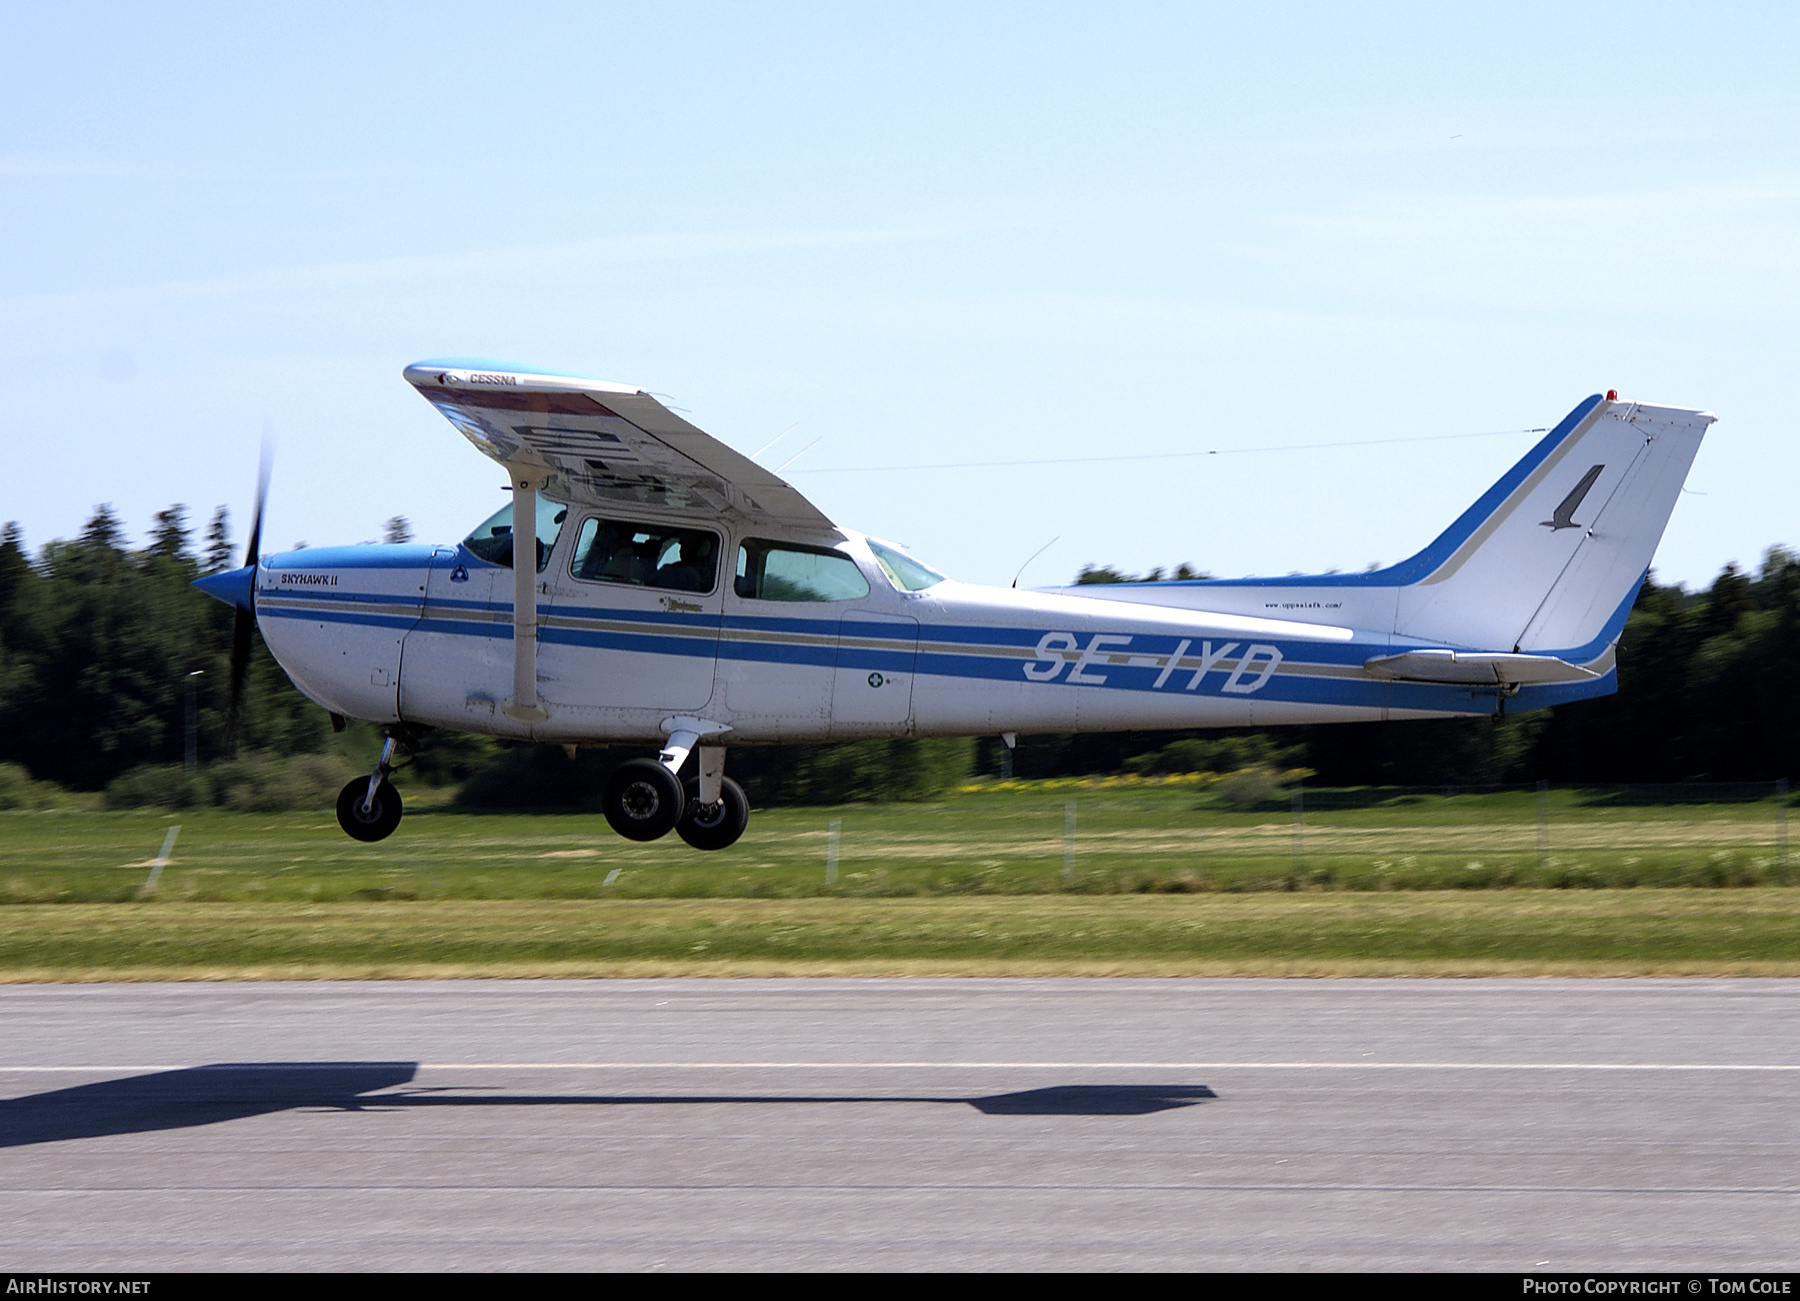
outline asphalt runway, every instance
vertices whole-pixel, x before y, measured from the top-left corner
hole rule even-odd
[[[1791,1270],[1800,1264],[1800,980],[822,980],[818,979],[19,986],[0,988],[0,1254],[12,1270],[337,1269],[1168,1269]]]

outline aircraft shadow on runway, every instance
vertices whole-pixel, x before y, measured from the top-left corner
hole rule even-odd
[[[984,1096],[685,1094],[530,1095],[424,1089],[385,1093],[415,1080],[417,1062],[355,1062],[216,1064],[96,1082],[0,1101],[0,1148],[193,1127],[292,1110],[366,1111],[426,1107],[536,1107],[727,1104],[766,1105],[909,1103],[966,1106],[996,1116],[1135,1116],[1192,1106],[1217,1095],[1207,1086],[1171,1084],[1071,1084]]]

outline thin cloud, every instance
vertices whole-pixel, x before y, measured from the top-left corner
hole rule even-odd
[[[58,158],[28,155],[0,156],[0,178],[51,178],[179,182],[210,182],[240,184],[277,183],[316,183],[325,181],[365,179],[390,175],[390,171],[372,169],[283,171],[182,167],[82,158]]]
[[[432,253],[274,268],[224,276],[0,296],[0,303],[13,305],[92,304],[188,297],[216,297],[451,277],[555,271],[567,274],[596,269],[610,263],[692,259],[740,254],[951,239],[1025,228],[1035,222],[1010,221],[838,230],[766,230],[644,234],[444,254]]]

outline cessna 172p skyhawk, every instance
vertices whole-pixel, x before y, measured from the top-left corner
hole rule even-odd
[[[1408,560],[1372,572],[1269,579],[1178,581],[1020,591],[954,582],[894,546],[837,526],[787,483],[634,388],[495,363],[449,360],[410,365],[404,378],[509,475],[512,502],[454,547],[405,545],[312,548],[259,557],[260,499],[246,566],[198,582],[239,609],[233,695],[240,691],[252,620],[299,690],[339,718],[367,719],[387,735],[376,772],[345,787],[337,814],[349,835],[370,842],[392,834],[402,809],[389,779],[396,745],[420,728],[450,728],[567,745],[652,742],[661,754],[621,764],[603,792],[608,822],[625,837],[648,841],[674,830],[697,849],[722,849],[743,834],[749,805],[723,768],[727,746],[918,736],[1208,727],[1443,717],[1547,706],[1616,690],[1615,645],[1712,414],[1593,396],[1583,401],[1439,537]]]

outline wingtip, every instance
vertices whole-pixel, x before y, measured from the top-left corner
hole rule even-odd
[[[416,387],[423,389],[446,387],[486,387],[490,386],[576,390],[631,395],[647,393],[640,386],[600,380],[568,371],[529,366],[501,360],[463,357],[428,359],[410,364],[403,368],[403,377]]]

